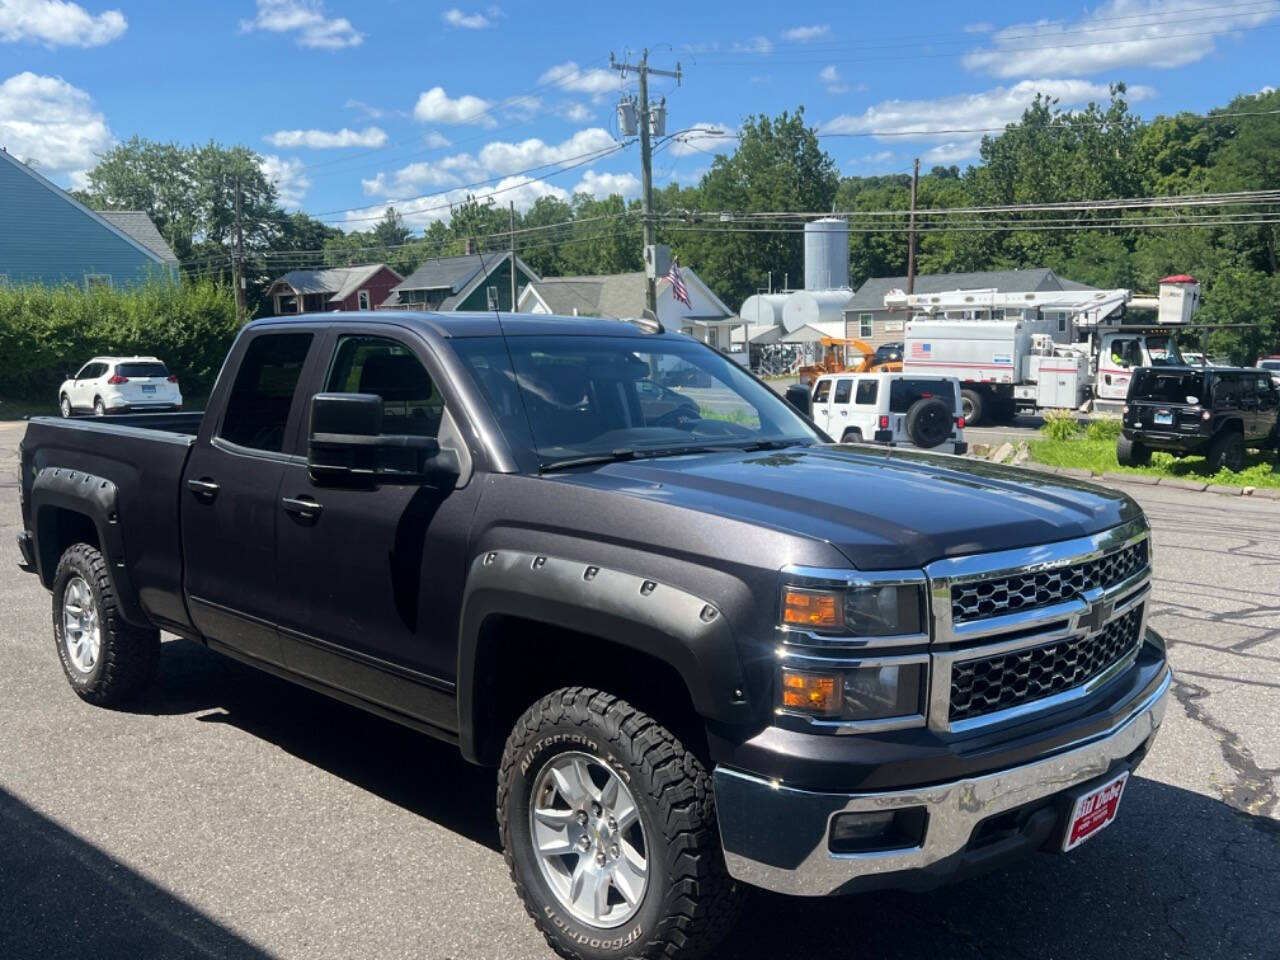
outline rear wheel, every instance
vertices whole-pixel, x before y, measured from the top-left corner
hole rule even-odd
[[[1238,472],[1244,468],[1244,446],[1242,434],[1231,430],[1225,430],[1216,435],[1211,442],[1207,455],[1207,462],[1209,470],[1215,473],[1223,469]]]
[[[1116,455],[1118,463],[1123,466],[1144,466],[1150,463],[1152,451],[1139,441],[1133,440],[1122,435],[1118,438]]]
[[[906,432],[916,446],[926,449],[932,449],[950,438],[953,422],[952,412],[946,403],[935,397],[918,399],[909,409],[906,419]]]
[[[599,690],[577,687],[558,690],[534,704],[519,720],[507,741],[499,772],[497,812],[504,853],[518,895],[550,945],[559,955],[577,960],[613,958],[695,958],[713,950],[736,919],[737,890],[726,872],[718,841],[711,781],[703,765],[671,732],[629,704]]]
[[[60,398],[60,408],[61,416],[65,418],[70,418],[74,412],[69,398],[66,394],[62,394]]]
[[[142,691],[154,677],[159,651],[159,632],[153,629],[136,627],[124,620],[119,611],[106,560],[96,548],[79,542],[65,551],[58,565],[53,584],[53,627],[58,654],[67,678],[76,694],[86,701],[103,706],[124,702]]]
[[[983,397],[979,392],[969,389],[962,389],[961,394],[962,413],[965,418],[966,425],[980,425],[984,422],[985,408],[985,402]]]
[[[93,408],[94,415],[100,417],[106,415],[106,409],[103,400],[99,397],[95,397]]]
[[[847,428],[841,439],[841,443],[859,443],[863,442],[863,435],[860,428]]]

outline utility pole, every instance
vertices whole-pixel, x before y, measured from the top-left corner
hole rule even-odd
[[[919,160],[917,157],[914,161],[910,196],[909,237],[907,277],[907,287],[906,292],[910,294],[914,293],[914,285],[916,266],[916,246],[917,242],[916,227],[916,212],[919,166]]]
[[[650,74],[675,78],[678,84],[682,77],[679,62],[674,72],[651,68],[648,64],[648,52],[646,48],[642,53],[639,63],[634,65],[626,62],[618,63],[611,52],[610,67],[625,77],[628,70],[636,71],[638,81],[638,120],[642,168],[642,208],[643,242],[647,249],[656,247],[656,228],[653,221],[651,115],[648,93],[648,79]],[[646,302],[648,310],[657,317],[656,277],[646,276]]]
[[[517,312],[517,276],[515,246],[515,218],[514,201],[509,201],[510,243],[511,299],[511,312]]]
[[[240,179],[238,175],[235,179],[235,195],[234,199],[235,221],[235,252],[233,256],[235,293],[238,324],[243,326],[246,321],[246,297],[243,261],[242,201]]]

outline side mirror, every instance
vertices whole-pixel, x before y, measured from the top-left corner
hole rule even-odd
[[[318,483],[354,482],[420,484],[443,475],[456,476],[461,470],[456,452],[441,449],[436,438],[382,433],[383,399],[375,394],[332,393],[315,395],[312,399],[308,453],[308,466],[311,477]]]
[[[804,416],[810,416],[811,406],[811,397],[809,385],[801,383],[796,383],[787,388],[785,395],[785,400]]]

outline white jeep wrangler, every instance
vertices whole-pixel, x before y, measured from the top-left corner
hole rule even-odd
[[[966,452],[959,380],[954,378],[926,377],[898,372],[894,373],[842,373],[821,375],[814,383],[810,403],[811,417],[822,430],[841,442],[873,442],[896,446],[913,446],[961,454]]]

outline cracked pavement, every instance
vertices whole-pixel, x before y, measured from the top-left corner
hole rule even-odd
[[[7,958],[110,957],[542,958],[551,956],[515,898],[496,844],[492,772],[467,766],[453,749],[180,641],[166,643],[157,693],[138,712],[102,711],[81,703],[65,684],[52,646],[47,592],[16,569],[17,493],[14,480],[20,425],[0,423],[0,903],[0,954]],[[1177,678],[1157,745],[1125,791],[1118,823],[1067,857],[1039,855],[1012,868],[927,894],[887,893],[804,901],[757,893],[721,956],[819,959],[928,957],[1143,960],[1169,957],[1273,960],[1280,949],[1280,502],[1220,497],[1137,485],[1124,488],[1144,506],[1155,530],[1155,587],[1151,624],[1166,637]]]

